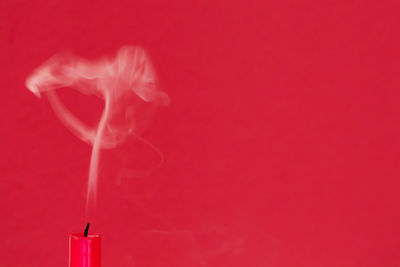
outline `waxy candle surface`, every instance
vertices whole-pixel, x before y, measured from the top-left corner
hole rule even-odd
[[[71,234],[69,238],[69,267],[101,267],[101,240],[100,235],[90,234],[86,237],[81,233],[76,234]]]

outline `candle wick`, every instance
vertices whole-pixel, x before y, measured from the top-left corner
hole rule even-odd
[[[89,222],[88,222],[84,231],[84,237],[87,237],[88,236],[88,232],[90,224]]]

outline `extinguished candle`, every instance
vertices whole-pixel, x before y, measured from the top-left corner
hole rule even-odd
[[[71,234],[69,238],[69,267],[101,267],[101,240],[100,235],[96,234],[88,234],[90,224],[88,223],[85,229],[84,233]]]

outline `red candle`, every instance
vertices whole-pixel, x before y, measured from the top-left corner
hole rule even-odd
[[[88,234],[89,222],[84,232],[84,233],[71,234],[69,238],[69,267],[101,267],[101,240],[100,235],[96,234]]]

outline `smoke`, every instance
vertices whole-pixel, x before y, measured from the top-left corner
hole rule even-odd
[[[169,104],[169,98],[167,94],[158,89],[154,70],[143,48],[131,46],[121,47],[113,59],[103,58],[95,61],[91,61],[68,54],[59,54],[54,56],[33,71],[26,81],[26,87],[38,97],[46,95],[53,109],[62,122],[79,138],[92,146],[89,170],[87,201],[87,208],[90,203],[95,203],[97,190],[98,170],[101,149],[108,149],[113,148],[124,141],[130,135],[135,134],[136,128],[135,121],[139,112],[138,107],[142,102],[158,106]],[[55,90],[64,87],[72,88],[86,95],[95,95],[104,100],[104,108],[96,127],[90,127],[75,116],[63,105]]]

